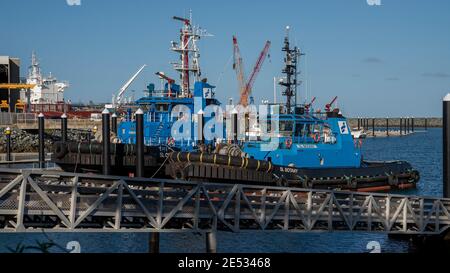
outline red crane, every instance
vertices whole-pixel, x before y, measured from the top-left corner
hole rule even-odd
[[[334,104],[338,97],[336,96],[330,103],[326,104],[325,109],[326,112],[330,112],[331,110],[331,106]]]
[[[240,99],[239,104],[246,106],[248,105],[248,100],[251,93],[252,87],[268,53],[271,43],[270,41],[267,41],[256,62],[254,66],[251,74],[247,82],[245,84],[245,78],[242,59],[238,45],[237,38],[233,35],[233,42],[234,62],[233,67],[236,72],[238,80],[240,93]]]
[[[314,96],[310,103],[306,104],[305,107],[306,111],[310,110],[309,109],[315,101],[316,100],[316,96],[315,98]]]

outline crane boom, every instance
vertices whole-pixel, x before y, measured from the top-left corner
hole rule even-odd
[[[123,95],[127,89],[136,78],[142,71],[147,65],[145,63],[127,82],[119,89],[118,94],[116,98],[116,102],[119,106],[120,105],[123,98]]]
[[[330,103],[326,104],[325,108],[326,112],[330,112],[331,108],[332,105],[334,104],[338,97],[336,96]]]
[[[306,109],[309,109],[315,101],[316,99],[316,97],[312,97],[314,98],[307,104],[305,106]]]
[[[245,77],[243,67],[243,63],[236,37],[234,35],[233,38],[233,58],[234,56],[233,68],[236,72],[238,81],[240,95],[244,92],[245,86]]]
[[[266,43],[264,47],[259,56],[248,81],[246,85],[243,93],[241,93],[241,99],[240,103],[244,106],[248,106],[248,99],[251,93],[251,90],[254,83],[259,72],[266,57],[271,44],[271,42],[270,41],[266,41]]]

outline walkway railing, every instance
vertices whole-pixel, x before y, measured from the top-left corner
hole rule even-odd
[[[85,174],[64,173],[52,171],[0,169],[0,232],[74,232],[167,232],[200,232],[222,230],[237,232],[244,230],[260,231],[301,232],[358,231],[397,234],[441,234],[450,228],[450,199],[427,197],[386,194],[343,192],[306,189],[189,182],[157,179],[145,179]]]

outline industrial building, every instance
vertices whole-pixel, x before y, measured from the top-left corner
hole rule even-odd
[[[20,83],[20,59],[7,56],[0,56],[0,84]],[[3,112],[14,112],[16,104],[20,98],[20,89],[0,89],[0,110]]]

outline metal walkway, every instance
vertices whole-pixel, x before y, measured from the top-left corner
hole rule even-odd
[[[170,180],[133,178],[57,172],[53,171],[0,169],[0,232],[180,232],[208,232],[218,230],[227,230],[236,232],[246,230],[286,231],[291,232],[342,231],[364,231],[397,234],[441,234],[450,228],[450,199],[386,194],[344,192],[273,187],[251,186],[236,184],[219,184],[186,182]]]

